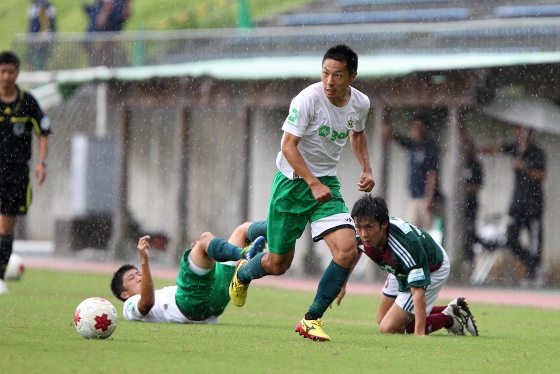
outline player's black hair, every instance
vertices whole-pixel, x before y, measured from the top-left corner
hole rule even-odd
[[[122,301],[126,301],[127,300],[120,295],[124,290],[125,292],[123,278],[126,272],[132,269],[137,269],[135,265],[127,264],[122,266],[115,272],[111,281],[111,290],[115,297]]]
[[[329,48],[323,57],[322,63],[323,65],[326,59],[332,59],[340,62],[345,64],[348,71],[350,75],[356,73],[358,68],[358,56],[351,48],[344,44],[340,44],[333,47]]]
[[[5,64],[12,64],[18,69],[19,69],[20,61],[16,54],[12,52],[8,51],[2,51],[4,52],[0,52],[0,65]]]
[[[373,196],[370,194],[366,194],[357,200],[352,209],[351,214],[352,218],[356,221],[362,219],[369,219],[377,221],[381,224],[389,221],[389,215],[387,206],[385,201],[382,197],[378,196]]]

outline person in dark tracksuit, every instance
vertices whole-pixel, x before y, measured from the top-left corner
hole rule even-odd
[[[490,154],[503,153],[511,155],[514,159],[515,186],[513,196],[510,204],[506,240],[506,244],[512,251],[527,267],[527,281],[534,282],[541,260],[542,238],[542,216],[544,205],[542,186],[546,176],[546,156],[541,147],[532,141],[532,130],[526,129],[520,126],[513,127],[514,142],[496,146],[489,146],[478,148],[477,153]],[[526,228],[529,235],[529,247],[523,247],[519,240],[522,228]]]
[[[0,294],[8,292],[4,279],[5,271],[13,249],[13,233],[17,215],[26,215],[31,202],[31,184],[28,161],[31,157],[32,151],[31,147],[33,134],[39,137],[38,146],[39,161],[34,170],[35,178],[40,186],[44,181],[46,176],[46,160],[48,153],[48,137],[51,133],[49,119],[44,114],[35,98],[29,93],[21,89],[15,84],[19,71],[20,60],[13,52],[0,52]]]

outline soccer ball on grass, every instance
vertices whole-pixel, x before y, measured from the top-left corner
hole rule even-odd
[[[78,306],[74,314],[74,324],[77,332],[85,338],[90,339],[105,339],[112,335],[116,328],[117,324],[117,312],[113,305],[106,299],[99,297],[93,297],[85,300]]]

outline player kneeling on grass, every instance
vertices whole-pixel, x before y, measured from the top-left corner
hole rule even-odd
[[[382,297],[378,319],[381,333],[406,333],[418,335],[425,335],[444,328],[454,335],[465,335],[465,329],[472,335],[479,335],[476,322],[464,298],[458,298],[446,306],[434,306],[440,291],[450,275],[450,265],[448,257],[444,249],[436,243],[428,233],[399,218],[389,216],[386,202],[380,197],[366,194],[356,202],[351,212],[359,239],[359,250],[391,274],[384,288],[384,296],[389,297],[394,296],[394,302]]]
[[[237,227],[228,240],[221,239],[208,232],[203,234],[193,247],[185,252],[181,260],[176,285],[154,290],[149,264],[149,236],[140,237],[137,248],[141,263],[141,271],[133,265],[123,265],[114,274],[111,283],[111,290],[116,297],[124,302],[123,315],[125,319],[147,322],[194,323],[214,324],[218,322],[218,317],[222,314],[230,300],[228,288],[234,274],[237,259],[250,259],[264,250],[266,242],[261,233],[266,234],[266,226],[259,222],[255,223],[247,222]],[[251,245],[245,246],[251,241]]]

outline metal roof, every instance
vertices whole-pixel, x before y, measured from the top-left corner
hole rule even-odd
[[[178,64],[115,68],[100,67],[54,72],[21,72],[18,81],[21,85],[35,87],[32,91],[44,108],[60,102],[59,94],[53,101],[53,86],[72,86],[84,83],[114,80],[126,82],[142,81],[156,78],[199,77],[207,76],[215,79],[234,80],[250,80],[301,79],[319,79],[322,56],[269,57],[259,57],[240,59],[223,59],[203,61],[196,61]],[[538,64],[560,63],[560,52],[535,52],[531,53],[471,53],[444,55],[440,54],[428,55],[360,55],[358,73],[359,78],[377,79],[404,76],[416,72],[443,71]]]
[[[127,81],[139,81],[157,78],[187,77],[201,77],[206,76],[217,79],[234,80],[257,80],[303,78],[319,78],[322,56],[311,57],[307,56],[296,56],[294,57],[261,57],[241,59],[225,59],[191,62],[179,64],[116,68],[100,67],[58,72],[53,75],[55,81],[60,85],[112,80]],[[474,53],[443,55],[360,55],[358,73],[360,78],[368,78],[372,79],[403,76],[414,72],[471,69],[505,66],[515,66],[531,64],[560,63],[560,52],[541,52],[539,53],[513,53],[509,54],[499,53]]]

